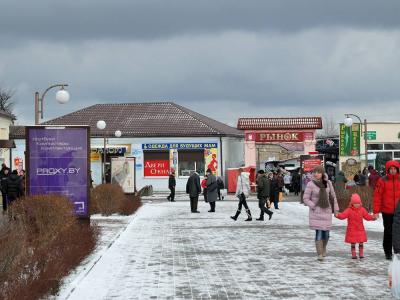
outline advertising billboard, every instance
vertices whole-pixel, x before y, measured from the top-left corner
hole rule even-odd
[[[345,126],[344,124],[340,124],[340,156],[359,156],[360,154],[360,124],[355,123],[350,127]]]
[[[120,185],[125,193],[135,193],[135,157],[111,157],[111,183]]]
[[[27,161],[27,191],[29,195],[48,194],[52,193],[67,196],[74,205],[75,214],[80,217],[88,217],[89,213],[89,189],[90,185],[89,178],[90,142],[89,126],[34,126],[26,128],[26,147],[27,151],[26,155]]]

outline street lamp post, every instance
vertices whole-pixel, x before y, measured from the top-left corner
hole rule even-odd
[[[368,120],[364,119],[364,130],[365,131],[361,130],[361,137],[362,135],[364,139],[365,155],[365,166],[368,167],[368,149],[367,130],[367,121]],[[345,114],[346,119],[344,121],[345,126],[347,127],[351,127],[353,123],[353,119],[349,116],[353,116],[355,117],[359,120],[360,124],[361,127],[363,123],[360,117],[354,114]]]
[[[106,152],[106,133],[104,130],[103,134],[104,143],[103,146],[103,161],[101,165],[102,181],[102,183],[105,183],[105,170]],[[99,120],[96,125],[99,130],[103,130],[106,128],[106,122],[102,120]]]
[[[35,125],[39,124],[40,119],[43,119],[43,101],[44,97],[49,90],[56,87],[60,87],[60,89],[56,94],[56,99],[60,104],[64,104],[68,102],[70,97],[69,93],[63,88],[69,85],[67,84],[56,84],[49,87],[43,92],[41,96],[40,96],[39,92],[35,92]]]

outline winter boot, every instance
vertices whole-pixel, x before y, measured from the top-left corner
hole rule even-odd
[[[356,249],[355,244],[351,244],[351,249],[352,259],[357,259],[356,253]]]
[[[321,261],[323,261],[324,258],[322,254],[323,252],[323,241],[321,240],[317,240],[319,241],[315,241],[316,247],[316,251],[318,256],[318,260]]]
[[[264,221],[264,213],[260,213],[260,217],[255,220],[259,221]]]
[[[363,251],[363,243],[360,243],[359,246],[359,258],[362,259],[364,258]]]
[[[252,218],[251,213],[249,209],[246,209],[247,216],[248,216],[246,220],[244,221],[252,221]]]
[[[236,216],[231,216],[232,219],[236,221],[238,217],[241,212],[240,210],[237,210],[236,214],[234,215]]]
[[[323,240],[323,251],[322,253],[323,257],[326,257],[327,253],[326,247],[327,249],[328,240]]]
[[[269,217],[269,220],[272,218],[273,212],[270,211],[267,213]]]

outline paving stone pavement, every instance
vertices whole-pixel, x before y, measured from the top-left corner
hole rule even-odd
[[[217,201],[217,213],[208,213],[209,206],[203,202],[199,203],[200,214],[191,214],[188,201],[173,202],[155,201],[142,206],[126,229],[68,296],[67,299],[392,299],[387,284],[387,262],[384,258],[381,246],[382,232],[368,232],[369,240],[365,245],[366,258],[362,260],[351,260],[349,254],[349,246],[343,242],[346,222],[336,220],[328,247],[328,256],[324,262],[318,262],[315,255],[314,234],[308,227],[308,219],[307,208],[295,202],[281,204],[281,209],[275,212],[271,221],[260,222],[254,220],[259,211],[256,202],[249,203],[254,218],[252,222],[245,222],[243,213],[236,222],[228,218],[236,211],[237,201]]]

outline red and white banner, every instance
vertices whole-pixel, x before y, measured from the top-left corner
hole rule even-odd
[[[170,163],[169,160],[145,160],[144,163],[144,176],[169,176],[170,167]]]

